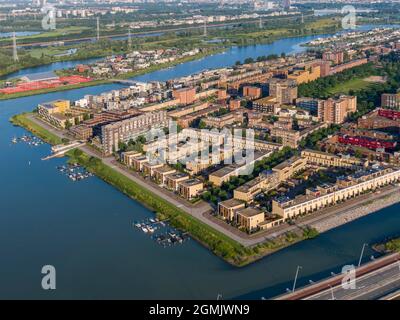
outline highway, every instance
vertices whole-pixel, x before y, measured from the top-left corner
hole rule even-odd
[[[329,289],[307,298],[303,300],[376,300],[400,288],[400,262],[395,262],[390,265],[367,274],[357,279],[355,283],[356,285],[356,289],[345,289],[340,285],[331,289]]]

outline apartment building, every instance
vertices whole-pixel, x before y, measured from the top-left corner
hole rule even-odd
[[[318,107],[318,117],[321,122],[331,123],[335,124],[339,124],[344,123],[348,115],[357,111],[357,96],[341,96],[337,99],[330,98],[322,102]]]
[[[127,143],[131,139],[135,140],[139,136],[144,133],[153,128],[164,127],[168,125],[167,115],[166,111],[159,111],[157,112],[149,112],[126,119],[108,124],[101,127],[101,136],[100,136],[103,154],[108,155],[112,154],[114,152],[119,150],[119,142]]]
[[[261,210],[257,208],[247,207],[249,208],[239,209],[235,214],[235,219],[236,225],[240,228],[242,228],[249,232],[255,231],[259,228],[259,224],[265,221],[265,213]]]
[[[278,174],[272,171],[267,171],[260,174],[259,176],[252,180],[239,187],[234,190],[234,199],[235,199],[247,202],[251,202],[257,194],[271,190],[277,187],[280,183]]]
[[[263,98],[253,101],[252,107],[254,111],[266,114],[272,115],[277,113],[280,109],[280,105],[281,105],[277,100],[277,98],[272,96],[268,96],[268,97]]]
[[[282,182],[287,180],[294,175],[300,171],[305,169],[307,164],[307,160],[304,158],[297,156],[295,156],[283,162],[276,166],[272,169],[276,174],[279,182]]]
[[[175,191],[179,190],[178,189],[179,183],[189,179],[189,175],[185,173],[179,172],[174,172],[176,173],[172,173],[165,176],[165,185],[166,185],[168,189]]]
[[[167,165],[164,165],[162,166],[153,170],[153,174],[152,176],[155,181],[161,185],[165,185],[168,176],[175,173],[176,171],[176,170]]]
[[[307,83],[315,80],[321,77],[321,70],[319,65],[314,65],[316,66],[311,66],[307,67],[303,70],[296,70],[292,72],[294,73],[289,74],[287,78],[296,81],[297,84]]]
[[[298,91],[297,84],[295,79],[286,79],[272,78],[269,82],[269,96],[276,98],[276,102],[283,104],[292,104],[294,100],[298,97]]]
[[[367,166],[368,162],[364,160],[359,159],[355,157],[347,156],[344,155],[340,156],[325,152],[318,151],[316,150],[306,149],[301,152],[301,157],[306,159],[308,164],[321,166],[328,167],[340,167],[357,168],[361,168]]]
[[[141,152],[133,151],[126,151],[128,152],[123,152],[121,155],[121,159],[123,163],[129,167],[133,167],[133,163],[134,159],[138,158],[138,157],[142,156],[142,154]]]
[[[240,165],[236,164],[237,165],[230,165],[222,168],[214,172],[209,175],[209,181],[217,186],[221,186],[224,182],[228,182],[231,177],[239,176],[241,174],[248,174],[247,170],[251,170],[254,165],[256,161],[259,161],[271,155],[272,152],[267,152],[267,153],[259,151],[254,151],[254,159],[244,164]]]
[[[178,183],[178,193],[184,198],[188,200],[190,200],[198,196],[200,192],[204,189],[203,182],[197,179],[188,179]]]
[[[65,129],[68,125],[73,126],[79,122],[83,121],[83,116],[84,112],[77,108],[71,108],[70,100],[58,100],[50,102],[42,103],[38,105],[38,113],[41,118],[55,127]]]
[[[229,199],[218,203],[218,214],[224,219],[228,221],[233,221],[235,216],[236,211],[240,210],[245,208],[245,203],[236,199]]]
[[[371,168],[371,169],[360,171],[351,176],[339,178],[335,185],[323,185],[307,190],[306,194],[292,199],[288,197],[283,197],[273,200],[272,208],[272,212],[286,219],[295,217],[317,211],[340,202],[356,197],[364,192],[373,191],[380,187],[387,185],[391,183],[399,182],[400,178],[400,170],[392,168]]]
[[[400,108],[400,93],[391,94],[387,93],[385,93],[381,95],[381,106],[383,107],[395,109],[399,110]]]
[[[334,65],[340,64],[344,62],[344,52],[342,51],[335,51],[337,52],[332,51],[328,51],[323,53],[322,58],[325,61],[331,61]]]
[[[193,104],[196,100],[196,89],[194,88],[180,88],[182,89],[173,90],[172,94],[174,99],[178,100],[180,105],[181,104],[184,105],[188,105]]]

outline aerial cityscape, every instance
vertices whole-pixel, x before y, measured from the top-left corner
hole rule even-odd
[[[32,299],[227,300],[232,301],[279,300],[400,300],[400,39],[400,1],[314,0],[154,0],[4,0],[0,5],[0,107],[3,191],[1,195],[0,252],[5,257],[0,269],[0,299]],[[244,304],[231,311],[217,309],[220,316],[249,313]],[[148,315],[181,314],[179,309],[164,310],[150,308]]]

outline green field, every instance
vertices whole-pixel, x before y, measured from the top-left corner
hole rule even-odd
[[[36,135],[43,140],[53,145],[62,143],[62,139],[55,135],[50,132],[29,119],[28,116],[33,114],[31,113],[23,113],[25,114],[21,114],[13,116],[10,120],[14,125],[17,125],[23,127],[31,132]]]
[[[357,91],[362,90],[374,85],[374,83],[368,82],[363,79],[359,78],[356,78],[339,84],[329,89],[329,93],[332,95],[339,94],[348,94],[350,90]]]

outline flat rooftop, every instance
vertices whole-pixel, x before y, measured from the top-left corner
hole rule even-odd
[[[203,184],[200,180],[196,179],[188,179],[190,180],[186,180],[182,182],[181,181],[181,185],[187,186],[188,187],[196,185]]]
[[[233,199],[229,199],[221,202],[219,204],[225,207],[229,208],[236,207],[240,205],[241,205],[245,204],[241,201],[236,199],[231,198]]]
[[[260,214],[264,212],[259,209],[250,207],[238,211],[237,213],[245,217],[247,217],[249,218]]]
[[[297,156],[295,156],[279,164],[272,169],[281,170],[282,170],[289,166],[290,166],[297,161],[301,159],[301,157]]]

